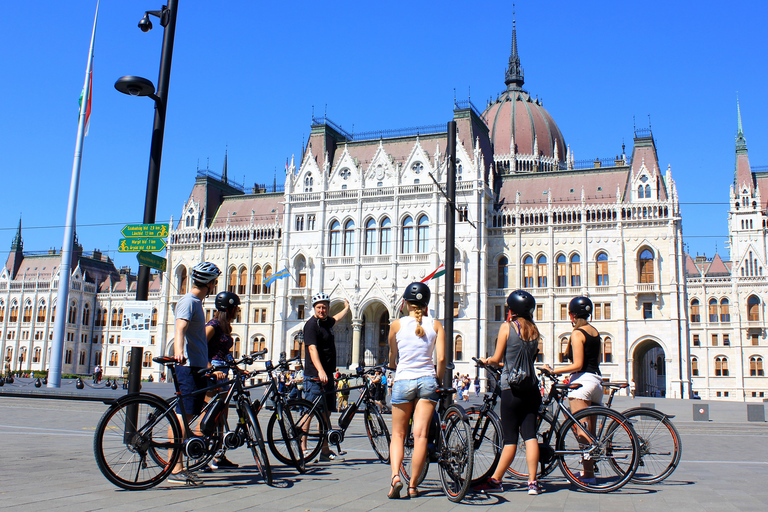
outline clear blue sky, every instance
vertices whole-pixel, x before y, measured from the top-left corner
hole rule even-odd
[[[178,217],[193,184],[198,166],[220,172],[228,148],[230,178],[245,184],[283,182],[285,163],[308,137],[312,110],[355,132],[428,125],[450,121],[454,97],[471,100],[480,110],[502,90],[512,31],[512,2],[277,2],[180,0],[157,213],[158,222]],[[683,206],[684,236],[691,253],[728,255],[726,248],[728,191],[733,175],[737,91],[752,165],[768,165],[768,68],[765,36],[768,2],[742,1],[736,7],[716,1],[579,2],[517,1],[518,44],[528,92],[542,99],[578,159],[613,156],[632,146],[633,124],[646,129],[650,117],[662,170],[670,164]],[[0,81],[4,194],[0,209],[0,261],[4,262],[21,214],[25,252],[61,247],[75,141],[79,94],[82,86],[96,0],[74,0],[67,2],[13,2],[3,7],[4,29],[0,32],[5,80]],[[120,95],[112,86],[119,76],[133,74],[157,81],[162,27],[143,34],[136,26],[145,9],[159,9],[161,2],[102,0],[97,32],[92,120],[84,150],[76,232],[85,249],[108,251],[118,264],[137,268],[135,256],[116,253],[121,226],[142,220],[153,111],[151,100]]]

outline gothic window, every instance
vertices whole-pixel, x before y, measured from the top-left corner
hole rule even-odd
[[[32,314],[32,305],[30,301],[26,301],[23,312],[23,323],[27,323],[31,322]]]
[[[461,361],[459,360],[463,360],[463,339],[461,335],[457,335],[455,338],[454,349],[455,359]]]
[[[151,352],[147,351],[143,353],[142,367],[147,368],[151,368],[152,358]]]
[[[296,231],[303,231],[304,229],[304,216],[302,215],[297,215],[295,220],[296,226]]]
[[[567,354],[568,350],[569,338],[564,336],[560,341],[560,347],[559,358],[558,358],[560,363],[563,363],[567,361]]]
[[[534,284],[534,269],[533,260],[531,256],[526,256],[523,261],[524,279],[523,288],[533,288]]]
[[[310,172],[305,176],[304,183],[304,190],[303,190],[305,193],[314,191],[313,190],[313,178]]]
[[[639,260],[639,283],[655,283],[654,274],[654,255],[650,250],[645,249],[640,253]]]
[[[227,291],[234,293],[237,291],[237,272],[235,268],[231,266],[228,273],[228,280]]]
[[[556,257],[556,287],[565,287],[567,284],[567,268],[566,259],[565,255],[561,254]]]
[[[760,320],[760,300],[756,295],[751,295],[748,299],[747,303],[747,307],[748,321],[752,322],[756,322]]]
[[[88,305],[86,305],[88,304],[84,305],[83,312],[82,323],[85,327],[90,325],[90,309]]]
[[[187,271],[186,267],[182,266],[178,268],[177,274],[178,278],[177,285],[178,294],[183,295],[187,293]]]
[[[307,230],[313,230],[315,229],[315,225],[316,215],[312,214],[311,215],[307,215]]]
[[[427,253],[429,248],[429,220],[426,215],[422,215],[418,221],[417,244],[417,252],[422,253]]]
[[[571,286],[576,287],[581,286],[580,271],[580,257],[577,253],[571,256],[570,264]]]
[[[151,320],[151,326],[157,326],[158,312],[159,311],[155,308],[152,309]]]
[[[700,323],[700,303],[698,299],[692,299],[690,307],[690,319],[692,323]]]
[[[74,302],[70,306],[68,318],[68,323],[72,324],[76,324],[77,314],[77,308]]]
[[[500,289],[505,289],[509,287],[508,282],[508,258],[504,256],[499,259],[498,266],[498,276],[497,287]]]
[[[252,294],[261,294],[262,290],[262,285],[263,281],[262,276],[262,270],[260,266],[256,265],[253,270],[252,289]]]
[[[38,307],[37,312],[37,322],[43,322],[45,321],[46,313],[46,305],[45,301],[41,301],[41,302]],[[0,321],[2,321],[2,317],[1,319],[2,314],[0,314]],[[1,308],[3,306],[1,305],[0,305]]]
[[[40,362],[41,354],[41,348],[39,347],[35,347],[33,354],[33,358],[32,362],[34,363],[38,363]]]
[[[605,363],[612,363],[612,342],[611,338],[606,336],[604,339],[603,345],[602,362]]]
[[[642,199],[643,197],[644,199],[644,189],[643,185],[639,185],[638,188],[638,198]]]
[[[597,286],[608,286],[609,282],[608,267],[608,257],[606,253],[602,252],[597,255],[596,262],[596,274]]]
[[[391,228],[391,223],[390,219],[385,217],[382,221],[381,225],[380,238],[380,245],[379,250],[380,254],[390,254]]]
[[[547,260],[546,256],[541,255],[537,260],[537,284],[539,288],[547,287]]]
[[[264,268],[264,281],[266,281],[272,276],[273,272],[271,267],[268,263]],[[263,285],[262,286],[262,293],[265,294],[271,294],[271,289],[270,291],[271,286]]]
[[[340,173],[341,178],[344,180],[348,180],[351,174],[350,170],[348,168],[344,168]]]
[[[694,376],[699,376],[698,359],[695,357],[691,357],[691,375]]]
[[[336,220],[334,220],[331,225],[330,229],[329,248],[329,256],[339,256],[340,252],[341,244],[341,227],[340,223]]]
[[[412,166],[412,170],[414,174],[420,174],[423,170],[423,164],[420,162],[415,162]]]
[[[401,253],[405,254],[414,252],[414,235],[413,220],[409,215],[403,220],[402,229],[402,238]]]
[[[344,230],[344,250],[343,252],[345,256],[352,256],[354,253],[354,221],[349,220],[345,223]]]
[[[463,165],[460,159],[457,159],[456,164],[456,180],[458,181],[462,181],[463,169]]]
[[[758,356],[751,356],[749,362],[750,360],[750,376],[760,376],[760,377],[764,376],[763,361],[762,357]]]
[[[730,316],[729,301],[726,297],[720,300],[720,322],[730,322]]]
[[[240,268],[238,286],[238,294],[243,296],[246,292],[247,280],[247,268],[244,266]]]
[[[365,249],[364,253],[367,255],[371,255],[375,254],[376,246],[376,223],[374,219],[370,219],[366,222],[364,236],[365,236],[364,245]]]
[[[718,307],[717,300],[713,298],[709,302],[709,308],[708,312],[709,316],[709,322],[713,323],[717,323],[718,319]]]
[[[4,319],[5,315],[5,306],[4,302],[0,301],[0,321],[1,323]]]
[[[645,185],[645,197],[647,198],[651,198],[651,188],[649,184]]]
[[[719,356],[715,358],[715,376],[729,376],[728,363],[727,357],[723,356]]]
[[[12,323],[16,323],[18,320],[18,312],[19,308],[17,302],[14,300],[11,305],[9,317],[9,321]]]
[[[118,362],[118,355],[117,351],[112,351],[111,353],[110,351],[109,362],[109,366],[113,367],[117,366]]]

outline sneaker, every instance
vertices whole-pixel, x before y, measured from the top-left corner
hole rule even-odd
[[[587,485],[596,485],[597,481],[596,477],[583,477],[581,473],[577,472],[572,475],[576,478],[576,479]]]
[[[339,458],[339,456],[332,452],[327,453],[329,454],[321,453],[318,459],[322,462],[329,462],[337,460],[343,460],[343,458]]]
[[[543,488],[542,487],[538,482],[539,481],[530,481],[532,482],[528,482],[528,494],[531,495],[537,495],[543,492]]]
[[[209,466],[212,469],[235,469],[239,467],[239,465],[232,462],[224,456],[219,457],[221,458],[214,458],[210,461]]]
[[[184,470],[177,473],[171,473],[167,479],[169,483],[194,486],[202,485],[203,481],[194,473],[190,471]]]
[[[472,489],[477,492],[485,493],[490,492],[499,492],[503,491],[502,483],[499,481],[489,477],[486,481],[473,487]]]

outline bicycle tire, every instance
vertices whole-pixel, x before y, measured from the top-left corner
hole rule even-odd
[[[375,453],[381,462],[388,463],[390,456],[389,450],[390,440],[390,434],[385,421],[381,413],[373,405],[369,405],[366,409],[364,418],[367,436]]]
[[[271,467],[258,419],[247,400],[243,400],[239,405],[240,413],[245,415],[246,426],[249,438],[248,443],[258,470],[268,485],[272,485],[273,480]]]
[[[470,407],[466,412],[472,431],[474,456],[472,485],[476,485],[485,481],[496,469],[503,447],[503,433],[500,419],[492,409],[487,411],[481,416],[482,407]]]
[[[675,470],[681,460],[682,452],[682,443],[679,433],[667,415],[654,409],[640,407],[621,412],[630,422],[638,438],[640,446],[640,461],[632,481],[639,483],[658,483],[670,476]]]
[[[552,442],[556,437],[558,427],[549,411],[537,417],[538,427],[537,438],[539,443],[540,455],[540,460],[537,471],[537,480],[545,477],[551,473],[557,466],[557,457],[550,455],[544,462],[544,468],[542,472],[541,458],[545,456],[545,451],[553,452]],[[509,476],[517,480],[528,480],[528,473],[525,443],[520,441],[517,446],[517,451],[515,457],[506,472]]]
[[[441,434],[442,438],[438,450],[438,463],[441,485],[448,499],[453,502],[460,502],[465,496],[469,488],[472,478],[474,455],[471,427],[463,409],[456,405],[450,405],[441,417]]]
[[[267,441],[274,456],[283,464],[296,467],[303,473],[306,463],[312,461],[319,453],[322,447],[322,443],[328,429],[324,418],[316,409],[305,420],[304,415],[312,409],[312,403],[303,399],[289,400],[285,405],[279,404],[276,408],[269,420],[267,428]],[[302,430],[305,425],[310,427],[301,435],[291,435],[287,440],[283,433],[284,429],[288,432]],[[290,419],[279,420],[278,415],[281,410],[291,411]],[[302,452],[301,447],[302,437],[306,437],[307,448]],[[287,429],[284,421],[288,421]],[[294,421],[294,417],[299,419]]]
[[[585,421],[594,421],[596,441],[588,444],[583,442],[585,436],[579,437],[582,428],[569,418],[561,425],[558,435],[556,450],[559,465],[565,477],[578,488],[589,492],[602,493],[610,492],[618,489],[630,481],[638,467],[639,457],[639,446],[638,439],[629,421],[617,411],[599,406],[591,406],[575,413],[574,417],[580,424]],[[596,476],[594,484],[583,480],[584,460],[589,460],[595,469]]]
[[[411,481],[412,459],[414,444],[413,435],[411,430],[411,426],[410,424],[404,441],[404,455],[399,470],[399,475],[405,486],[409,486]],[[424,464],[419,474],[415,480],[415,484],[414,487],[419,487],[426,477],[429,469],[430,461],[430,455],[428,451]]]
[[[94,437],[94,453],[99,470],[113,484],[127,490],[144,490],[157,485],[169,476],[182,454],[182,429],[174,412],[169,410],[169,404],[158,396],[147,394],[137,394],[123,397],[114,403],[104,414],[97,425]],[[128,408],[135,408],[139,424],[130,439],[126,441],[126,425],[128,421]],[[169,449],[168,461],[158,461],[152,452]]]

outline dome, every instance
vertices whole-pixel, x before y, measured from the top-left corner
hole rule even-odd
[[[566,162],[566,147],[562,133],[552,117],[543,107],[540,101],[532,99],[528,93],[521,88],[524,82],[522,69],[517,51],[516,32],[513,21],[512,48],[505,80],[507,88],[495,101],[489,104],[482,115],[490,131],[490,137],[497,160],[504,155],[528,155],[536,158],[540,157],[558,162]]]

